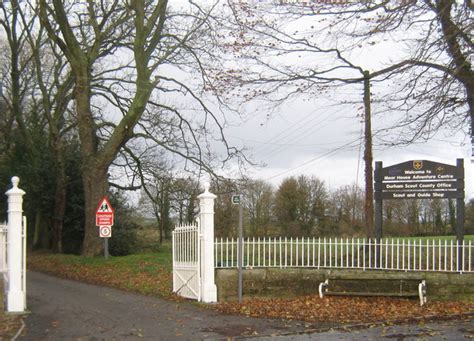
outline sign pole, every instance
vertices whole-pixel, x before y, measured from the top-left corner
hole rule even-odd
[[[103,238],[104,240],[104,256],[105,260],[108,260],[109,256],[109,250],[108,239],[110,238]]]
[[[239,205],[239,214],[238,237],[238,248],[237,252],[238,258],[238,302],[242,304],[243,281],[243,272],[242,268],[243,262],[243,209],[241,199],[241,195],[232,195],[232,204]]]
[[[462,246],[464,239],[464,211],[465,205],[464,200],[464,196],[461,198],[456,198],[456,236],[457,242],[458,252],[457,268],[461,270],[463,259],[463,252]],[[457,159],[457,164],[456,164],[458,168],[462,173],[459,181],[463,181],[463,189],[464,187],[464,166],[463,159]]]
[[[375,181],[375,237],[377,241],[380,241],[382,237],[383,225],[383,201],[381,195],[381,175],[380,173],[383,165],[381,161],[377,161],[375,164],[375,169],[374,173]]]
[[[242,203],[239,203],[239,228],[238,235],[239,233],[238,253],[239,257],[238,258],[238,295],[239,303],[242,303],[243,283],[243,272],[242,268],[243,258],[243,210]]]
[[[464,239],[464,198],[457,198],[456,201],[456,238],[460,244]],[[462,176],[458,180],[464,182],[464,164],[463,159],[457,159],[457,166],[461,173],[462,171]],[[464,184],[463,185],[462,187],[464,188]]]

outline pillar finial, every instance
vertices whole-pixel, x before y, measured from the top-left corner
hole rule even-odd
[[[19,177],[15,176],[14,175],[11,179],[11,180],[13,187],[18,187],[19,181],[20,181]]]

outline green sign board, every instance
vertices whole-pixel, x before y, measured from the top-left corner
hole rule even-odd
[[[383,162],[376,162],[375,166],[374,177],[375,219],[375,237],[378,239],[382,238],[383,212],[383,201],[394,199],[456,199],[457,208],[456,211],[456,236],[458,240],[463,240],[464,236],[464,168],[463,159],[457,159],[456,165],[445,164],[428,160],[411,160],[383,168]]]

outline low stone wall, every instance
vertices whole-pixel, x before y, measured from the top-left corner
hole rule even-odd
[[[267,296],[280,297],[288,297],[318,293],[319,284],[327,278],[348,279],[371,279],[370,283],[374,283],[373,279],[391,279],[395,280],[408,279],[425,279],[427,285],[428,299],[447,300],[463,300],[474,301],[474,274],[442,273],[416,272],[382,271],[326,270],[298,268],[260,268],[256,269],[243,269],[243,297],[263,297]],[[216,282],[219,302],[237,300],[238,274],[237,269],[216,269]]]

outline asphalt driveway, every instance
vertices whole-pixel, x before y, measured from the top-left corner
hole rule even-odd
[[[250,318],[242,316],[223,315],[210,309],[204,309],[196,304],[184,302],[178,303],[117,290],[58,278],[30,271],[27,276],[27,299],[28,309],[32,312],[25,320],[26,326],[24,334],[19,340],[131,340],[135,339],[164,340],[186,340],[221,339],[226,340],[233,337],[258,336],[275,336],[284,333],[292,333],[303,332],[308,329],[334,326],[334,324],[317,325],[268,319]]]
[[[315,324],[275,319],[264,319],[230,315],[223,315],[211,309],[206,309],[190,302],[182,302],[178,303],[117,290],[53,277],[30,271],[27,277],[27,303],[31,314],[25,319],[26,327],[18,340],[144,340],[229,340],[238,339],[267,340],[397,340],[466,340],[474,338],[474,322],[472,314],[461,319],[395,326],[370,326],[355,328],[348,328],[330,322],[323,324]]]

